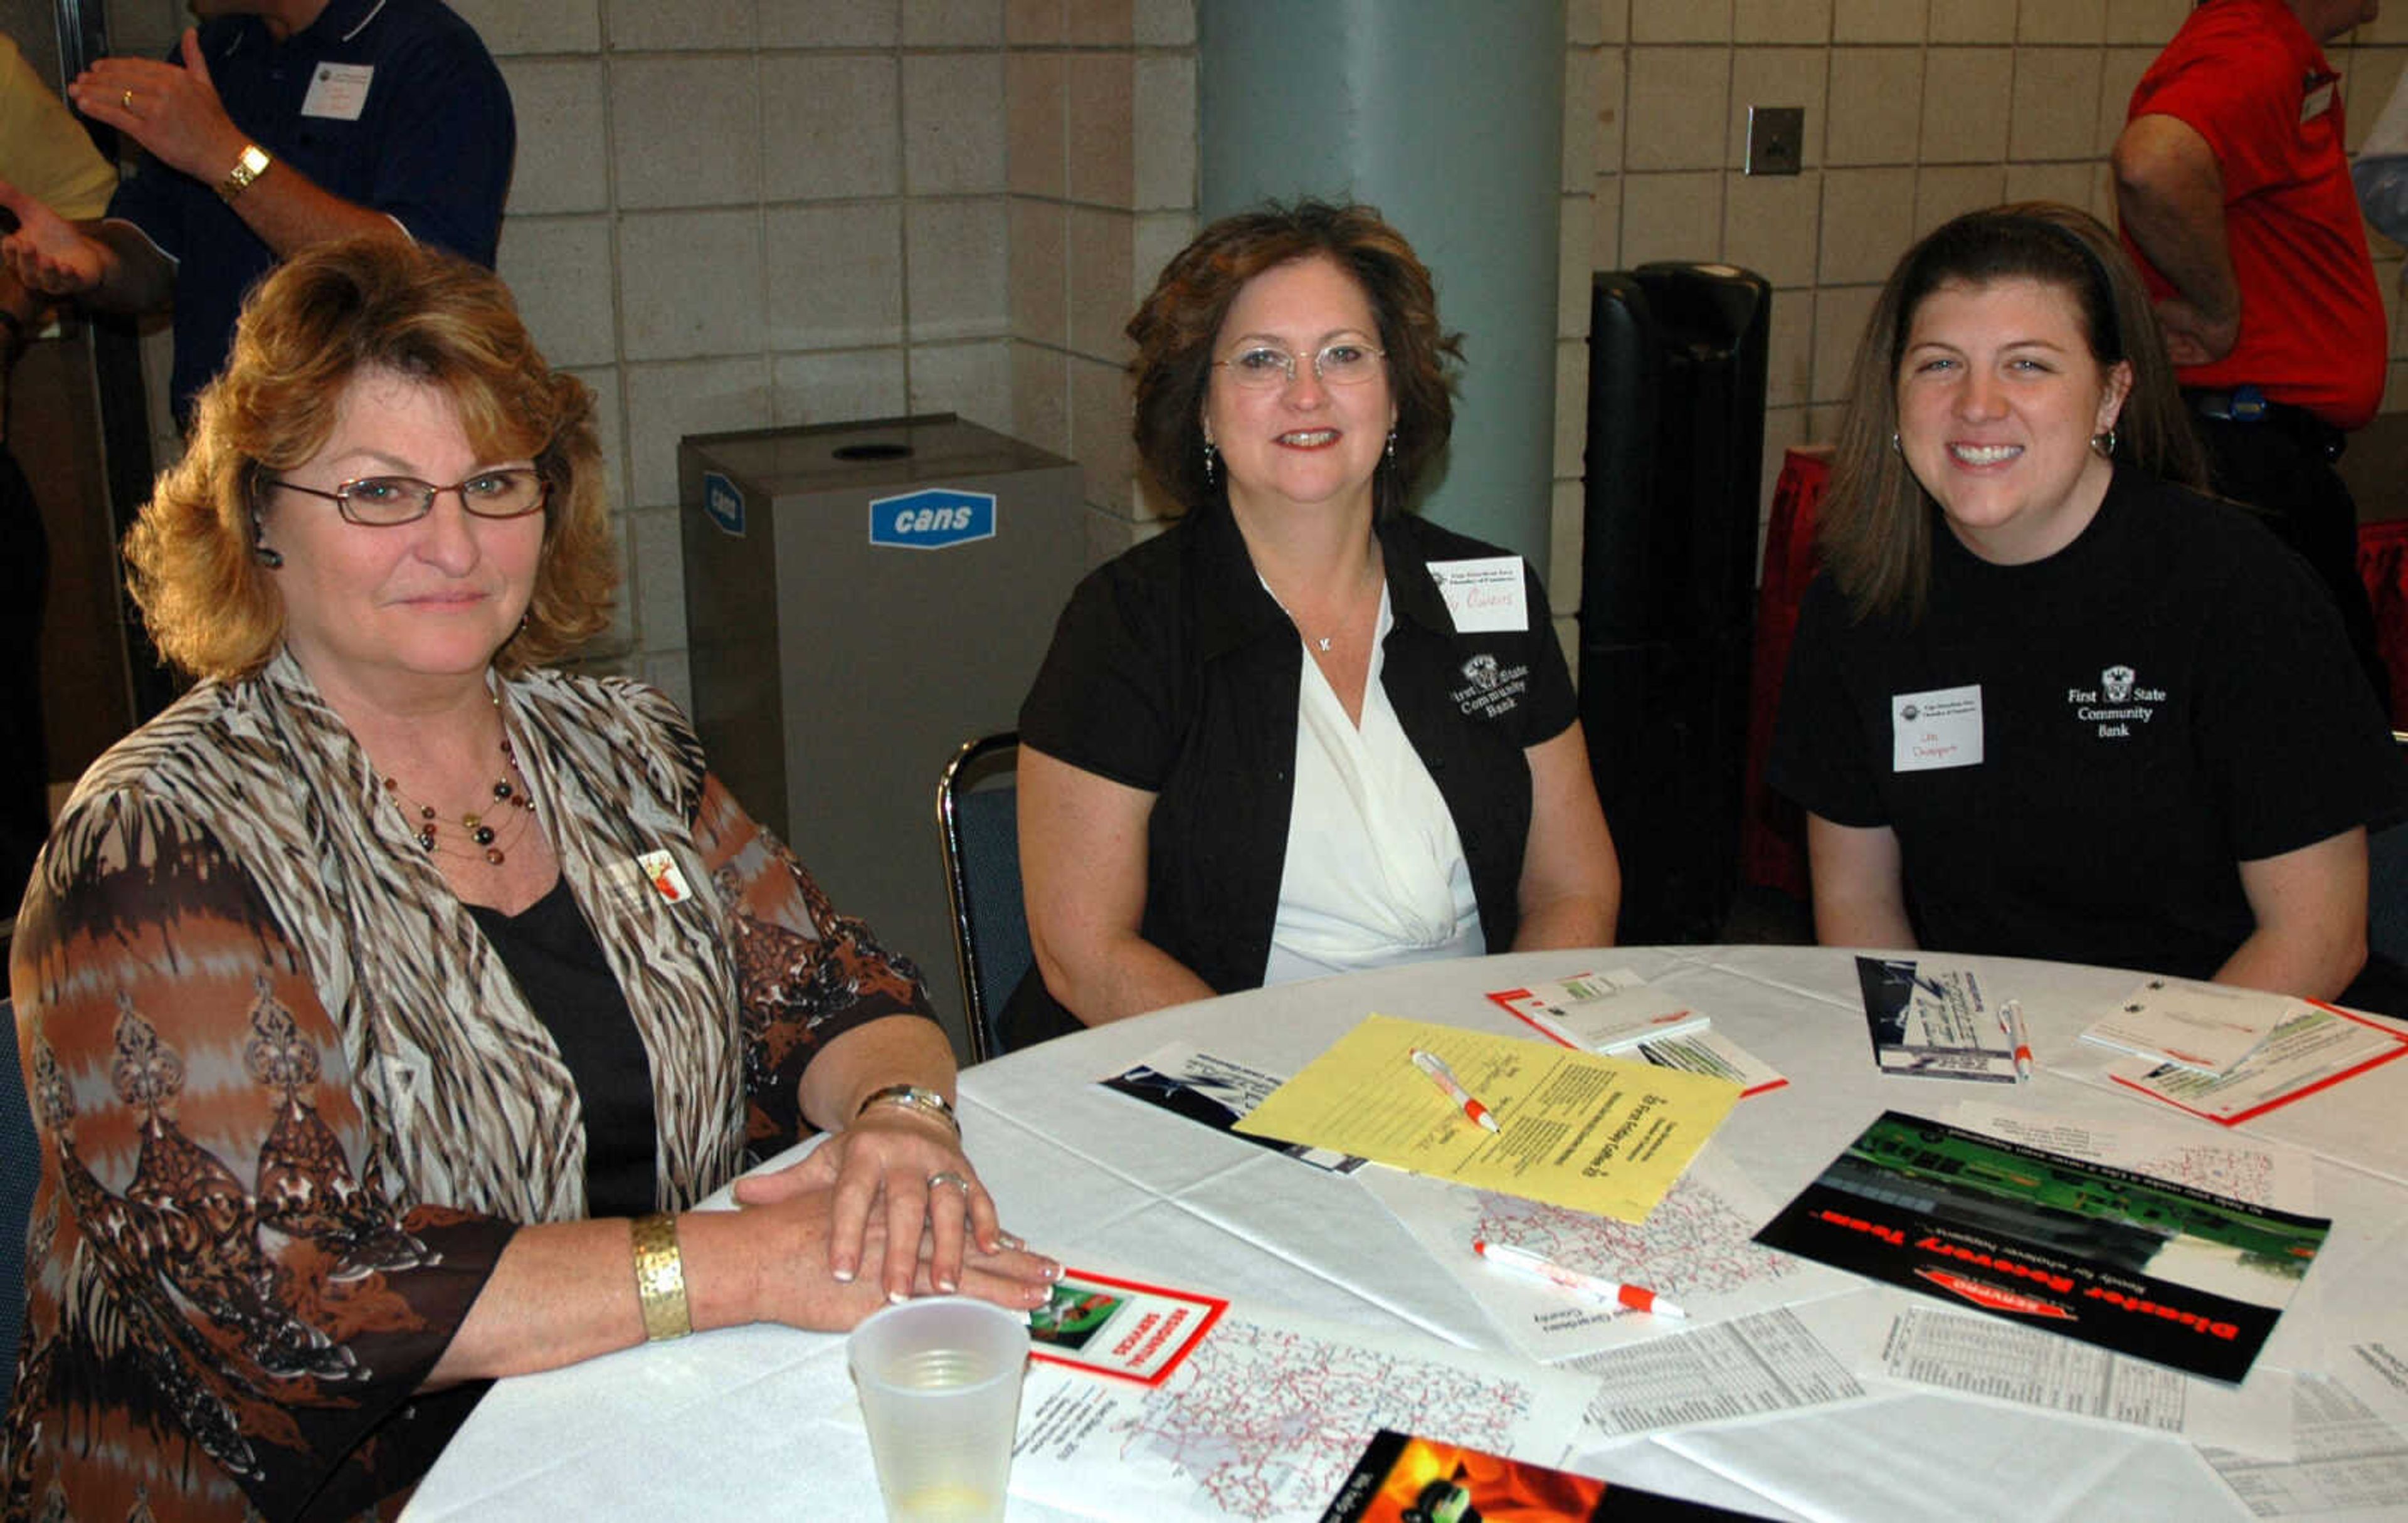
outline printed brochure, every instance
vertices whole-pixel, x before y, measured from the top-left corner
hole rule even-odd
[[[2326,1241],[2331,1222],[1891,1111],[1875,1122],[1756,1237],[1757,1242],[2010,1321],[2213,1379],[2241,1382]]]
[[[1562,1044],[1596,1052],[1612,1052],[1643,1041],[1673,1037],[1707,1028],[1711,1017],[1679,999],[1650,987],[1636,972],[1624,968],[1602,974],[1587,973],[1526,988],[1490,993],[1489,999]]]
[[[1067,1269],[1047,1304],[1029,1313],[1031,1358],[1152,1386],[1158,1385],[1175,1371],[1229,1306],[1226,1300],[1077,1269]]]
[[[1583,1523],[1586,1520],[1641,1523],[1661,1519],[1742,1519],[1754,1516],[1424,1437],[1383,1429],[1374,1437],[1321,1520],[1326,1523]]]
[[[1885,1073],[2013,1084],[2018,1081],[2012,1042],[1971,969],[1937,969],[1911,960],[1859,956],[1855,960],[1877,1066]]]

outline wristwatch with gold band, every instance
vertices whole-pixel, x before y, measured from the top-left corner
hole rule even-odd
[[[255,143],[248,143],[244,148],[236,164],[216,189],[224,201],[232,203],[271,166],[272,161],[270,156]]]

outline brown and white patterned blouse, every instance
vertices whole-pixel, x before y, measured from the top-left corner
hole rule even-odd
[[[482,1389],[417,1394],[518,1225],[584,1216],[584,1128],[567,1068],[493,949],[391,807],[365,754],[287,655],[251,680],[204,683],[94,764],[53,830],[18,922],[10,972],[21,1056],[45,1158],[27,1234],[25,1327],[0,1457],[0,1512],[12,1520],[393,1516]],[[568,883],[625,994],[652,1067],[660,1207],[681,1208],[801,1134],[799,1076],[826,1040],[868,1019],[928,1010],[914,970],[835,912],[807,871],[721,789],[674,706],[642,685],[538,673],[496,683],[511,739]]]

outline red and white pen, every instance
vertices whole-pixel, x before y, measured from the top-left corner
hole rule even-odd
[[[1434,1055],[1418,1048],[1409,1049],[1410,1059],[1461,1109],[1466,1116],[1493,1134],[1500,1133],[1501,1129],[1488,1108],[1464,1086],[1446,1064]]]
[[[1645,1287],[1610,1280],[1566,1268],[1525,1248],[1476,1239],[1471,1246],[1488,1263],[1505,1271],[1604,1304],[1616,1304],[1658,1316],[1684,1318],[1687,1315],[1680,1307]]]
[[[2010,999],[2000,1009],[2000,1019],[2013,1050],[2014,1064],[2018,1082],[2028,1081],[2031,1074],[2034,1061],[2019,1000]]]

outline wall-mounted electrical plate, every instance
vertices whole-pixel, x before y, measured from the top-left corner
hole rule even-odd
[[[1793,176],[1800,174],[1805,114],[1802,108],[1750,106],[1748,114],[1749,127],[1745,171],[1747,175]]]

